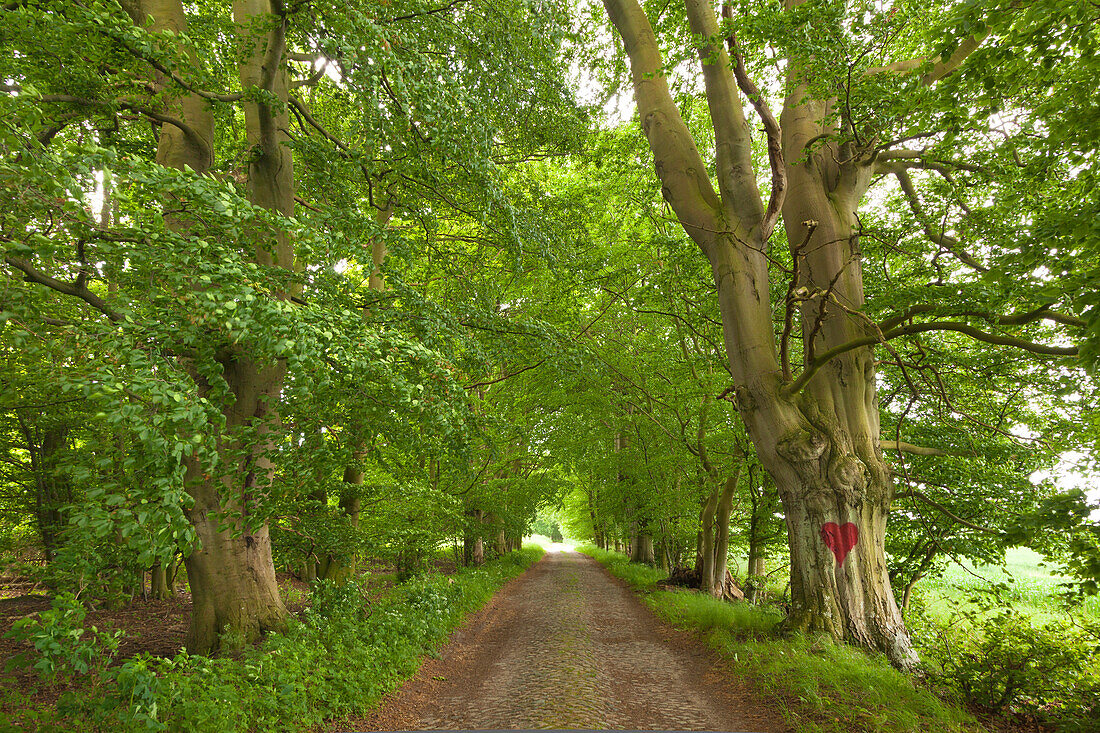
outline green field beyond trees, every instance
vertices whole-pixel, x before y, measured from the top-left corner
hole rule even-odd
[[[5,0],[0,3],[0,648],[0,729],[305,730],[367,715],[471,611],[538,558],[525,536],[582,543],[669,622],[692,629],[801,731],[1100,730],[1100,389],[1100,4],[1087,0],[433,0]]]

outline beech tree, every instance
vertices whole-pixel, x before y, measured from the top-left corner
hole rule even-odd
[[[1055,258],[1060,283],[1020,262],[1019,253],[1038,253],[1035,231],[1045,225],[1066,236],[1048,207],[1028,194],[1028,186],[1064,194],[1076,188],[1093,142],[1064,133],[1077,119],[1071,111],[1033,103],[1037,95],[1076,99],[1080,73],[1094,67],[1096,37],[1089,20],[1096,9],[1069,2],[922,4],[785,0],[784,4],[743,2],[717,8],[707,0],[686,0],[682,8],[627,0],[604,0],[604,8],[625,49],[639,117],[668,206],[711,264],[736,403],[760,460],[776,483],[786,515],[791,562],[791,630],[822,632],[882,651],[900,668],[917,662],[889,581],[883,541],[896,487],[883,441],[893,450],[921,450],[904,440],[904,426],[893,436],[882,436],[876,348],[905,364],[922,342],[943,333],[1050,359],[1074,357],[1084,301],[1075,287],[1085,280],[1066,257]],[[875,231],[868,224],[871,189],[885,190],[887,175],[909,208],[900,251],[918,263],[932,264],[907,290],[880,281],[904,266],[888,252],[882,266],[869,266]],[[670,88],[671,78],[686,99],[698,91],[707,100],[709,131],[692,134]],[[745,116],[746,99],[759,118],[766,155],[754,151],[754,127]],[[780,114],[772,113],[772,86],[783,88]],[[687,50],[695,51],[698,77],[689,80]],[[1052,154],[1052,138],[1070,147],[1060,159]],[[771,184],[766,201],[757,187],[761,176]],[[785,292],[777,313],[768,295]],[[774,254],[785,235],[786,255]]]
[[[310,479],[325,478],[334,461],[346,479],[344,512],[353,525],[366,445],[422,433],[427,443],[459,442],[467,426],[465,396],[454,369],[433,347],[446,342],[441,319],[401,277],[379,280],[387,258],[408,265],[426,234],[495,232],[500,246],[517,246],[516,208],[504,189],[501,169],[556,143],[572,114],[558,60],[560,6],[405,3],[399,10],[369,2],[322,7],[271,0],[184,3],[179,0],[42,1],[3,4],[0,73],[0,174],[13,194],[0,222],[4,335],[15,349],[58,354],[51,385],[87,400],[96,420],[138,444],[150,481],[91,487],[80,518],[101,539],[118,535],[156,539],[149,555],[164,559],[183,545],[194,606],[187,646],[193,652],[214,652],[226,631],[247,642],[283,625],[286,615],[275,581],[269,528],[276,514],[317,492],[287,479],[304,474],[291,457],[311,429],[339,446],[312,460]],[[533,117],[534,104],[563,109],[552,127]],[[386,221],[410,232],[403,240]]]

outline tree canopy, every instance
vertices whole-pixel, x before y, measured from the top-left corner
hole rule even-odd
[[[0,247],[0,537],[31,536],[51,584],[96,600],[122,595],[148,572],[156,592],[170,593],[182,571],[195,600],[188,648],[213,653],[228,632],[252,639],[286,624],[274,573],[344,580],[364,561],[391,563],[403,577],[418,574],[441,547],[468,564],[517,547],[540,511],[553,513],[567,533],[685,573],[718,597],[753,590],[768,572],[788,575],[788,629],[822,632],[885,652],[898,667],[915,663],[902,613],[917,582],[956,560],[997,561],[1008,546],[1027,544],[1063,563],[1087,592],[1100,578],[1100,533],[1085,496],[1036,477],[1080,455],[1076,472],[1095,471],[1100,320],[1100,129],[1097,7],[1072,0],[639,2],[488,0],[315,3],[286,0],[19,0],[0,9]],[[637,114],[622,121],[600,109],[609,98],[633,93]]]

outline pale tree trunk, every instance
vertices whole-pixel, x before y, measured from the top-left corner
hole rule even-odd
[[[734,582],[728,570],[729,523],[740,470],[726,480],[720,489],[716,489],[709,495],[700,515],[700,527],[696,568],[699,578],[699,589],[715,597],[736,600],[743,599],[743,594]]]
[[[246,353],[231,350],[219,360],[234,399],[225,412],[227,434],[249,426],[262,436],[228,476],[208,476],[197,462],[188,462],[185,483],[194,503],[186,512],[196,531],[196,548],[186,559],[193,608],[186,644],[191,653],[207,653],[218,650],[222,635],[229,631],[240,642],[254,641],[265,631],[284,629],[287,614],[276,585],[267,523],[248,519],[254,505],[253,492],[264,490],[274,471],[266,453],[273,446],[262,438],[278,420],[277,407],[285,367],[281,364],[262,365]],[[286,145],[287,113],[256,102],[243,102],[247,140],[251,150],[248,181],[250,198],[255,204],[288,215],[294,214],[292,157]],[[288,87],[282,65],[285,26],[281,23],[262,37],[255,37],[250,27],[254,20],[272,13],[270,0],[237,0],[233,6],[234,19],[243,37],[240,80],[244,89],[260,87],[285,102]],[[213,163],[213,117],[208,100],[189,92],[174,102],[174,113],[186,123],[186,129],[164,124],[158,143],[157,160],[162,165],[204,173]],[[128,0],[125,7],[139,25],[152,18],[152,30],[187,33],[187,19],[180,0]],[[293,253],[285,234],[276,234],[274,252],[257,245],[253,255],[260,264],[293,267]],[[270,233],[256,233],[256,240],[271,241]],[[220,449],[241,448],[221,440]],[[209,388],[200,382],[200,393]],[[227,513],[239,518],[227,521]]]
[[[469,566],[481,566],[484,562],[484,542],[482,536],[483,510],[471,509],[466,512],[475,527],[468,529],[464,539],[464,565]],[[476,534],[472,531],[476,527]]]
[[[752,96],[765,127],[773,173],[772,197],[766,208],[757,188],[751,153],[751,139],[731,61],[722,43],[710,0],[684,0],[691,31],[700,41],[701,70],[715,139],[717,190],[670,93],[651,25],[637,0],[603,0],[611,20],[624,42],[643,128],[653,152],[663,195],[708,259],[716,286],[736,403],[762,464],[775,480],[785,510],[791,557],[792,609],[787,626],[800,631],[817,631],[885,652],[894,665],[910,669],[917,661],[887,578],[884,546],[885,520],[893,488],[880,450],[872,350],[852,349],[817,370],[813,359],[857,335],[867,337],[866,326],[848,311],[857,312],[863,301],[854,210],[870,179],[870,168],[857,156],[846,157],[829,138],[820,150],[807,155],[803,148],[824,131],[831,101],[807,99],[797,68],[792,63],[792,89],[784,111],[782,133],[759,93]],[[808,284],[810,297],[800,303],[807,356],[806,378],[792,379],[786,357],[787,328],[777,349],[771,309],[766,245],[781,208],[800,283]],[[830,305],[819,318],[822,302]],[[788,176],[792,185],[784,201]]]
[[[174,594],[168,580],[168,568],[164,565],[154,565],[151,570],[150,575],[150,597],[157,600],[166,600]]]

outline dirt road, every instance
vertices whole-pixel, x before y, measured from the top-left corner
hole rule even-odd
[[[721,669],[721,663],[686,634],[666,628],[624,587],[591,558],[572,552],[552,552],[524,575],[507,586],[460,630],[442,650],[439,658],[428,658],[418,674],[387,699],[380,710],[367,720],[349,721],[353,730],[541,728],[749,731],[776,733],[788,730],[776,713],[767,710],[750,690]]]

